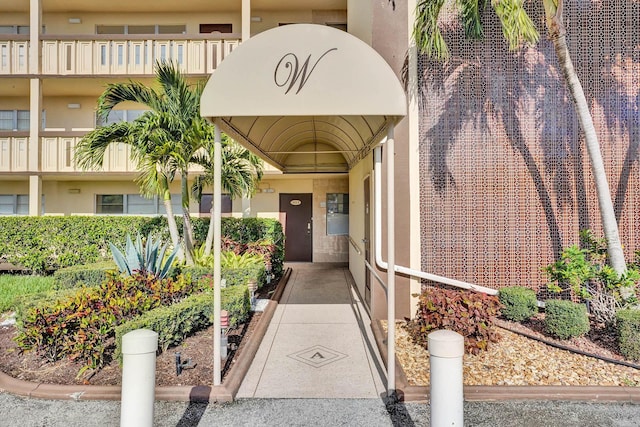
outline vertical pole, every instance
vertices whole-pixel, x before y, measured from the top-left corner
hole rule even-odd
[[[213,335],[214,343],[214,386],[221,385],[221,321],[220,317],[221,311],[221,252],[221,160],[222,162],[221,153],[222,149],[220,127],[216,123],[215,127],[214,144],[214,183],[213,206],[213,216],[210,221],[214,221],[214,239],[213,244],[214,266],[214,331]]]
[[[387,159],[386,177],[387,183],[387,255],[388,259],[387,278],[388,297],[387,300],[388,305],[387,318],[388,322],[387,345],[387,396],[392,398],[395,394],[395,285],[395,200],[394,196],[395,188],[395,176],[394,165],[395,161],[394,136],[394,125],[391,124],[388,131],[387,139],[385,144]]]
[[[428,345],[430,356],[430,425],[435,427],[444,426],[463,426],[463,366],[464,340],[463,336],[455,332],[447,330],[439,330],[428,334]]]
[[[121,410],[121,427],[153,427],[153,419],[155,396],[156,353],[158,345],[158,334],[152,330],[144,329],[138,329],[125,334],[122,339],[123,366],[122,379]]]
[[[250,38],[251,30],[250,32],[251,26],[251,0],[242,0],[241,7],[241,31],[242,43]]]
[[[42,0],[30,0],[29,8],[30,20],[29,22],[30,26],[30,40],[28,58],[29,64],[29,74],[36,75],[40,73],[40,34],[42,26]]]

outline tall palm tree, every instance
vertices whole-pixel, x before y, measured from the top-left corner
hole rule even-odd
[[[554,46],[566,85],[572,98],[584,136],[594,178],[603,229],[607,243],[609,262],[619,276],[626,272],[626,264],[619,235],[617,223],[600,147],[583,89],[573,67],[565,36],[566,32],[562,13],[563,9],[563,0],[542,0],[545,12],[547,29]],[[449,56],[448,48],[438,25],[438,20],[445,4],[445,0],[419,0],[417,7],[413,33],[416,44],[422,53],[439,60],[446,60]],[[511,49],[516,49],[526,43],[537,43],[539,35],[533,23],[524,9],[522,0],[499,0],[490,3],[501,23],[504,37],[509,43]],[[482,38],[483,32],[481,17],[482,10],[487,6],[487,1],[467,0],[455,1],[466,36],[470,38]]]
[[[179,235],[172,208],[169,186],[178,174],[181,180],[185,249],[184,253],[187,263],[192,264],[191,248],[192,230],[188,209],[189,204],[188,167],[196,151],[202,147],[201,130],[206,124],[199,112],[202,85],[190,86],[174,64],[157,62],[155,68],[156,78],[161,90],[155,90],[137,82],[110,84],[99,98],[97,116],[105,122],[113,108],[124,102],[135,102],[146,106],[150,109],[132,122],[121,122],[98,128],[88,134],[81,140],[76,148],[75,160],[82,169],[94,169],[102,167],[106,148],[116,141],[132,146],[132,157],[137,163],[140,173],[136,180],[143,195],[149,197],[157,194],[162,198],[167,214],[170,234],[174,245],[180,245]]]
[[[243,147],[228,138],[224,133],[222,139],[222,164],[221,185],[223,190],[230,195],[231,199],[252,196],[256,191],[263,174],[264,164],[260,158]],[[192,189],[193,195],[200,202],[205,186],[212,185],[214,180],[213,167],[214,141],[212,131],[205,140],[204,147],[193,159],[195,163],[203,167],[204,173],[195,177]],[[210,220],[205,246],[204,255],[210,255],[213,241],[213,231],[214,222]],[[212,204],[211,213],[212,219],[214,213]]]

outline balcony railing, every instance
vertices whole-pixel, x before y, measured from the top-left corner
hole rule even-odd
[[[54,136],[58,132],[46,131],[40,140],[40,171],[32,171],[28,169],[29,159],[29,137],[22,132],[15,136],[6,136],[0,135],[0,172],[32,172],[55,173],[73,173],[86,172],[79,168],[74,161],[75,149],[76,145],[85,132],[72,132],[66,134],[76,134],[78,135]],[[128,144],[113,143],[106,149],[103,166],[99,172],[120,173],[133,173],[137,172],[136,164],[130,160],[131,148]],[[203,170],[200,166],[193,165],[189,171],[197,173]]]
[[[187,35],[158,35],[96,36],[61,36],[43,35],[41,42],[41,75],[76,75],[81,76],[104,75],[152,75],[154,64],[157,60],[167,60],[175,62],[180,66],[182,72],[189,74],[211,74],[224,58],[240,43],[239,38],[234,36],[226,37],[222,36],[200,35],[196,37]],[[0,40],[0,75],[29,74],[29,54],[30,42],[23,36],[12,36],[5,40]]]

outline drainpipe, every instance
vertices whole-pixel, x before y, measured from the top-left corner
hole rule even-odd
[[[375,247],[375,260],[376,264],[380,269],[389,270],[389,265],[393,265],[392,270],[398,273],[466,289],[477,291],[491,295],[497,295],[497,290],[465,282],[416,270],[406,267],[385,262],[382,258],[382,192],[381,179],[382,175],[381,166],[382,161],[381,146],[374,147],[374,195]],[[391,295],[391,290],[388,294]]]
[[[387,384],[387,397],[391,398],[395,397],[395,294],[395,204],[395,157],[394,124],[389,127],[386,143],[387,157],[386,179],[387,177],[387,247],[388,265],[391,272],[387,274],[387,287],[388,291],[387,298]]]

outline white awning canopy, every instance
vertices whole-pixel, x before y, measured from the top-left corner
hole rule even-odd
[[[218,124],[224,132],[286,173],[307,172],[346,172],[369,152],[371,148],[385,136],[388,127],[406,115],[406,97],[399,80],[384,59],[368,45],[350,34],[327,26],[304,24],[294,24],[272,29],[253,37],[236,48],[219,66],[206,85],[201,101],[201,114]]]

